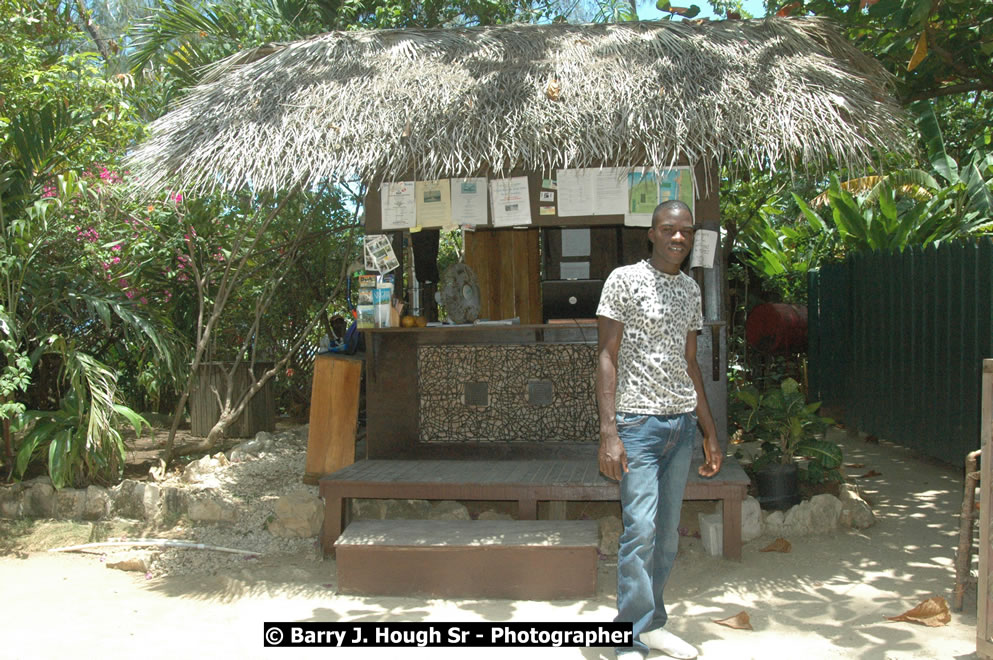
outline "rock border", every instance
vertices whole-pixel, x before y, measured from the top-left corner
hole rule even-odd
[[[111,488],[92,486],[82,489],[54,489],[48,477],[40,477],[0,488],[0,518],[43,518],[90,521],[119,518],[143,521],[159,527],[171,527],[181,518],[194,523],[229,525],[239,522],[239,503],[228,496],[216,475],[232,464],[265,459],[266,454],[282,446],[306,452],[308,425],[276,433],[261,432],[226,452],[200,458],[187,464],[179,477],[157,482],[128,479]],[[875,523],[875,514],[853,485],[843,484],[839,498],[829,494],[817,495],[785,511],[762,511],[757,500],[749,496],[742,504],[742,539],[746,544],[764,534],[780,536],[799,536],[830,533],[838,528],[865,529]],[[299,488],[274,498],[271,515],[264,527],[274,536],[299,539],[314,538],[319,534],[324,512],[324,503],[313,489],[300,484]],[[353,519],[402,519],[469,520],[470,516],[466,505],[453,501],[433,502],[425,500],[352,500]],[[615,556],[622,525],[615,515],[598,518],[601,535],[600,552],[606,556]],[[722,503],[717,502],[714,515],[708,515],[708,526],[721,524]],[[477,516],[481,519],[510,518],[505,513],[484,511]]]

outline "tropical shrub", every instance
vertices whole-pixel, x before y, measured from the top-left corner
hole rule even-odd
[[[788,377],[776,387],[761,391],[752,385],[746,385],[735,392],[736,406],[732,403],[732,415],[737,417],[745,441],[751,440],[759,442],[761,451],[752,465],[756,470],[773,463],[788,464],[802,458],[807,460],[805,466],[801,466],[800,477],[814,484],[829,480],[841,481],[842,451],[838,445],[823,438],[824,431],[835,422],[831,419],[817,414],[821,402],[807,403],[797,381]]]
[[[166,345],[159,326],[128,292],[98,269],[97,263],[112,261],[115,245],[86,223],[88,214],[81,213],[102,173],[93,163],[110,162],[141,131],[127,98],[127,77],[104,76],[99,58],[95,54],[71,52],[76,30],[58,10],[61,4],[18,0],[0,3],[0,51],[5,66],[0,69],[0,249],[0,344],[4,369],[0,384],[0,416],[3,420],[4,448],[4,477],[28,472],[32,461],[41,459],[56,486],[115,480],[123,466],[115,423],[141,423],[118,399],[116,373],[95,357],[120,336],[142,336],[155,346],[160,359]]]
[[[910,245],[927,246],[993,229],[993,153],[990,148],[989,129],[975,143],[962,164],[957,163],[947,152],[935,114],[929,102],[919,102],[913,106],[931,167],[930,171],[919,168],[898,169],[886,174],[841,181],[832,173],[829,188],[809,205],[799,195],[793,194],[794,200],[812,227],[828,236],[846,251],[871,250],[902,250]],[[827,207],[831,212],[826,222],[811,206]]]

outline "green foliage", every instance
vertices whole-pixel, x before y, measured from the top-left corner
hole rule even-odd
[[[977,145],[985,145],[989,151],[991,123],[993,116],[993,93],[986,93],[952,95],[933,99],[931,103],[941,131],[947,153],[958,162],[967,162],[969,153],[976,150]]]
[[[153,64],[167,72],[170,86],[188,87],[196,83],[212,63],[241,51],[274,42],[294,40],[333,30],[388,28],[430,28],[460,25],[465,26],[552,20],[560,16],[557,3],[552,0],[426,0],[348,0],[344,2],[325,0],[229,0],[215,3],[175,0],[159,5],[148,19],[137,27],[132,67],[136,73]]]
[[[590,21],[598,23],[616,23],[639,20],[634,4],[628,0],[595,0],[591,4],[591,8],[593,12]]]
[[[40,187],[59,175],[72,171],[79,173],[88,162],[109,160],[109,150],[120,148],[138,135],[141,127],[134,120],[133,109],[127,97],[126,78],[104,75],[100,59],[93,53],[63,53],[59,49],[70,34],[61,16],[51,17],[51,6],[26,0],[7,1],[0,3],[0,57],[4,64],[0,71],[0,192],[3,196],[3,212],[14,216],[12,205],[29,204],[40,195]]]
[[[54,487],[81,486],[94,481],[107,484],[117,482],[123,474],[125,447],[117,426],[121,420],[129,423],[137,435],[148,424],[142,417],[126,406],[114,403],[116,378],[112,371],[90,356],[77,351],[71,354],[72,362],[66,365],[71,387],[55,411],[27,411],[20,421],[28,429],[21,441],[16,458],[16,475],[23,476],[31,463],[39,459],[45,463]]]
[[[72,52],[72,45],[84,42],[63,5],[20,0],[0,3],[0,48],[5,66],[0,69],[0,299],[4,370],[0,380],[0,412],[26,434],[18,440],[16,467],[22,475],[34,460],[43,461],[56,486],[117,479],[123,466],[123,445],[115,425],[124,421],[140,427],[140,420],[118,400],[116,372],[92,355],[107,352],[116,342],[148,342],[156,359],[172,362],[168,326],[122,286],[118,275],[138,273],[134,259],[120,259],[111,267],[115,255],[136,256],[123,243],[137,228],[102,216],[103,184],[115,175],[95,163],[110,162],[142,131],[128,98],[126,77],[105,75],[101,60],[93,54]],[[121,239],[109,241],[106,227],[114,226]],[[12,436],[5,434],[5,445],[10,452]]]
[[[463,235],[461,230],[454,230],[452,231],[442,231],[439,238],[438,269],[440,273],[453,264],[464,261],[464,254]]]
[[[351,193],[342,187],[331,186],[298,194],[263,228],[259,217],[273,207],[268,201],[248,196],[224,197],[185,200],[179,209],[177,223],[184,232],[170,243],[174,259],[173,288],[184,304],[195,304],[198,281],[210,298],[225,278],[238,280],[238,295],[226,301],[225,313],[215,328],[209,351],[210,359],[232,360],[240,355],[246,359],[249,348],[259,359],[270,360],[281,352],[326,300],[335,300],[328,314],[346,314],[346,303],[341,292],[347,265],[356,259],[360,245]],[[254,318],[262,301],[269,301],[263,322],[254,328]],[[183,322],[189,337],[193,337],[194,327],[185,324],[189,319]],[[254,247],[245,238],[260,235]],[[322,328],[313,339],[314,344],[326,330]]]
[[[893,187],[885,178],[872,190],[872,201],[857,199],[842,187],[836,175],[832,174],[830,187],[827,192],[830,208],[830,221],[825,223],[799,196],[794,194],[794,200],[811,226],[823,227],[846,250],[901,250],[910,245],[919,245],[933,242],[936,237],[927,221],[926,207],[920,204],[910,208],[899,208]]]
[[[809,0],[803,6],[806,11],[832,18],[843,26],[852,40],[864,51],[880,60],[899,82],[901,95],[906,102],[968,92],[990,91],[993,87],[993,2],[988,0],[834,0]],[[788,4],[785,0],[775,5]]]
[[[700,11],[700,6],[693,4],[688,7],[683,7],[673,6],[669,0],[658,0],[656,6],[660,11],[669,12],[673,15],[678,15],[688,19],[696,17]]]
[[[762,452],[753,465],[757,468],[770,463],[788,464],[799,458],[808,459],[807,466],[802,472],[802,478],[817,483],[828,479],[840,480],[841,450],[837,445],[820,437],[833,422],[830,418],[819,416],[820,401],[808,404],[796,380],[787,377],[779,386],[762,391],[750,384],[735,391],[731,415],[739,421],[744,440],[753,440],[761,443]]]
[[[16,398],[26,392],[30,383],[30,376],[32,365],[30,358],[19,347],[16,342],[12,341],[8,332],[10,327],[2,307],[0,307],[0,328],[6,336],[0,342],[5,364],[0,375],[0,420],[13,420],[25,411],[25,404]]]
[[[169,325],[153,321],[156,315],[120,288],[120,282],[106,270],[94,264],[94,256],[99,250],[97,230],[68,224],[65,211],[72,206],[48,197],[27,208],[23,216],[3,225],[1,235],[0,279],[4,285],[0,295],[5,311],[3,328],[6,336],[1,344],[6,364],[1,382],[4,410],[22,426],[33,421],[30,432],[19,443],[16,473],[23,474],[31,460],[44,460],[56,488],[67,484],[80,485],[91,479],[105,482],[115,480],[123,466],[123,445],[115,425],[123,419],[134,424],[133,413],[117,400],[117,373],[87,353],[86,347],[107,352],[112,343],[123,342],[135,346],[147,341],[153,354],[166,365],[172,364],[173,342],[168,332]],[[42,356],[51,356],[60,367],[55,380],[42,389],[30,379]],[[69,199],[85,194],[83,186],[65,186]],[[56,411],[46,410],[49,397],[57,397]],[[37,408],[17,418],[31,400]],[[111,255],[117,242],[101,245]]]
[[[961,166],[948,154],[938,122],[930,103],[921,101],[913,106],[934,175],[917,168],[898,170],[882,176],[842,182],[833,173],[825,195],[831,214],[826,222],[795,192],[792,197],[812,228],[825,229],[831,241],[845,251],[872,250],[902,250],[909,246],[924,246],[958,238],[993,228],[993,195],[989,189],[993,180],[993,156],[985,139],[979,141],[966,155],[966,160]]]
[[[823,229],[812,222],[808,224],[794,224],[785,215],[782,200],[773,197],[769,202],[761,207],[755,219],[739,237],[743,247],[742,256],[746,263],[765,279],[768,285],[774,283],[782,300],[801,303],[806,297],[806,273],[830,255],[830,242]]]
[[[795,221],[796,215],[788,190],[814,193],[812,188],[805,188],[804,180],[791,178],[788,172],[754,171],[736,175],[729,169],[723,173],[720,195],[722,225],[726,235],[722,239],[728,267],[730,300],[742,313],[760,302],[771,301],[802,303],[806,300],[806,273],[825,259],[834,256],[834,246],[819,228]],[[734,331],[737,325],[733,317],[730,330]]]

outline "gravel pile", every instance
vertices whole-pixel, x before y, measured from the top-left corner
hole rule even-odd
[[[234,453],[241,459],[231,463],[221,454],[215,455],[210,473],[189,484],[179,474],[171,475],[159,485],[182,488],[190,492],[210,490],[212,494],[233,505],[237,511],[236,521],[212,524],[181,521],[166,534],[170,538],[253,552],[252,556],[210,550],[166,548],[154,553],[149,570],[150,576],[212,574],[219,571],[264,562],[278,561],[281,556],[291,555],[316,561],[320,559],[319,541],[315,538],[283,538],[274,536],[265,527],[274,516],[274,506],[280,496],[301,490],[317,495],[318,487],[303,484],[307,438],[307,425],[274,433],[268,448],[254,456]]]

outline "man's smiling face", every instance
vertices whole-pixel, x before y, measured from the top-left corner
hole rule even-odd
[[[675,274],[692,249],[694,236],[693,220],[691,215],[688,211],[680,209],[664,209],[654,219],[653,225],[647,235],[653,246],[651,262],[658,269],[670,274]]]

